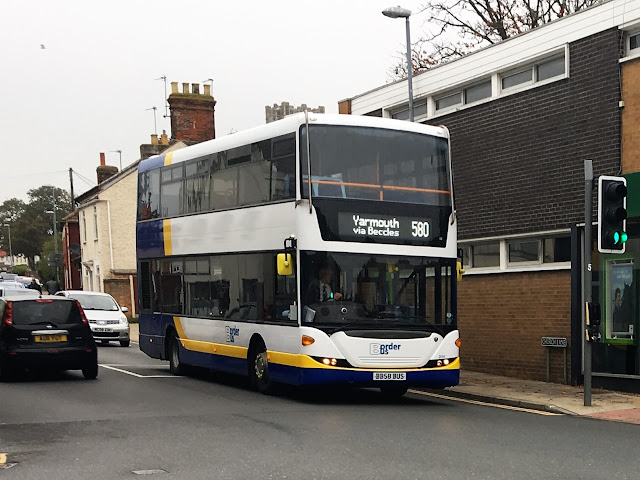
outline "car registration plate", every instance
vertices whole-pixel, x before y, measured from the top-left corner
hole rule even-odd
[[[37,343],[44,343],[67,342],[67,334],[53,334],[49,335],[36,335],[33,340]]]
[[[97,327],[92,330],[95,332],[112,332],[112,329],[110,328],[103,328]]]
[[[373,381],[406,381],[406,372],[373,372]]]

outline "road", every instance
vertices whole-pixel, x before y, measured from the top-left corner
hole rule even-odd
[[[386,401],[376,390],[306,394],[287,389],[274,396],[263,396],[248,389],[242,379],[199,372],[189,377],[171,377],[166,363],[148,358],[133,345],[127,349],[114,346],[100,347],[99,359],[101,366],[98,381],[85,381],[79,371],[25,378],[15,382],[0,384],[0,464],[10,467],[0,471],[1,479],[111,479],[132,478],[183,479],[427,479],[636,479],[640,476],[639,426],[558,415],[549,415],[465,403],[412,393],[398,401]]]

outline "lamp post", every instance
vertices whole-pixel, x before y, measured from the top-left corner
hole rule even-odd
[[[8,231],[9,251],[9,255],[11,267],[12,271],[13,271],[14,266],[13,261],[12,248],[11,237],[11,233],[10,224],[5,222],[4,226],[8,227]],[[6,222],[10,221],[10,219],[5,219]]]
[[[413,102],[412,77],[412,63],[411,54],[410,31],[410,25],[409,18],[411,14],[410,10],[398,6],[396,7],[389,7],[382,11],[382,14],[390,18],[405,18],[406,24],[406,38],[407,58],[409,102],[409,119],[412,123],[414,121]]]
[[[54,244],[55,260],[56,280],[59,281],[59,276],[57,260],[58,251],[57,234],[57,226],[56,209],[55,186],[49,186],[52,188],[53,204],[53,209],[50,211],[46,211],[46,213],[53,213],[53,228]]]

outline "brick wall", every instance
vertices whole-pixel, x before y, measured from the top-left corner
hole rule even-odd
[[[640,125],[640,60],[636,60],[625,62],[622,66],[622,97],[625,103],[622,113],[622,173],[630,173],[640,171],[640,130],[637,125]]]
[[[215,101],[212,96],[197,94],[184,94],[174,93],[169,96],[168,100],[171,112],[171,128],[172,140],[177,141],[183,141],[188,144],[194,144],[215,138],[215,120],[214,113]]]
[[[470,370],[529,379],[546,380],[546,348],[541,346],[541,336],[566,337],[569,343],[567,351],[567,375],[570,376],[570,342],[571,336],[570,271],[550,271],[550,272],[510,273],[487,275],[467,275],[458,285],[458,323],[462,341],[461,354],[462,368]],[[563,382],[563,357],[561,348],[555,348],[551,353],[551,382]]]
[[[109,294],[114,297],[120,306],[121,307],[127,307],[128,309],[126,316],[130,319],[133,310],[132,307],[131,290],[129,278],[113,278],[104,280],[104,292]]]
[[[459,224],[459,239],[466,239],[565,228],[584,219],[584,159],[592,159],[594,175],[616,174],[620,167],[620,66],[620,31],[612,29],[570,44],[570,78],[499,99],[435,119],[431,122],[446,125],[451,133],[454,184]]]

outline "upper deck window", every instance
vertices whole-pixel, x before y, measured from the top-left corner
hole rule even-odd
[[[448,157],[448,143],[445,138],[409,132],[365,127],[346,126],[312,125],[310,129],[311,173],[312,195],[319,197],[361,199],[447,206],[451,205]],[[309,184],[306,155],[306,128],[302,127],[300,150],[302,178],[302,196],[307,197]]]

